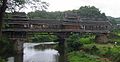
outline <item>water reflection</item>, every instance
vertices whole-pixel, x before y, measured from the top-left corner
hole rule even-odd
[[[24,62],[58,62],[58,51],[57,51],[53,49],[43,49],[45,50],[41,49],[43,50],[39,49],[35,49],[34,47],[35,45],[39,45],[39,43],[25,43],[24,46]]]

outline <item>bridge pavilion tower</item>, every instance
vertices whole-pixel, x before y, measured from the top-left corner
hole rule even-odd
[[[59,49],[60,50],[58,50],[60,55],[59,60],[59,62],[67,62],[67,41],[66,40],[69,36],[71,32],[72,31],[64,31],[66,32],[62,31],[64,32],[57,32],[56,35],[58,36],[58,40],[59,44],[58,43]],[[64,23],[62,25],[62,29],[77,29],[75,28],[79,29],[79,25],[78,24],[80,19],[78,15],[76,14],[78,13],[66,12],[64,15],[64,19],[62,23]],[[72,22],[72,23],[71,24],[71,22]],[[68,23],[70,24],[67,24]],[[75,23],[77,24],[74,24]]]

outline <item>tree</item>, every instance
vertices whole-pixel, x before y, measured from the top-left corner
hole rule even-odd
[[[81,18],[91,18],[89,19],[95,18],[96,19],[101,18],[102,20],[106,20],[107,18],[105,14],[106,13],[101,13],[99,9],[93,6],[83,6],[79,8],[78,11],[78,16],[79,14]]]
[[[48,13],[45,11],[41,11],[37,10],[34,12],[30,12],[27,14],[29,18],[35,18],[44,19],[48,18]]]
[[[82,48],[83,44],[79,41],[80,36],[77,34],[72,34],[67,40],[68,52],[75,51],[79,50],[81,46]]]
[[[44,2],[40,0],[0,0],[0,39],[2,35],[2,30],[1,32],[2,27],[2,23],[3,19],[6,9],[9,11],[16,12],[14,11],[19,11],[20,9],[25,8],[27,4],[32,8],[34,8],[36,11],[36,9],[40,9],[44,10],[47,9],[48,3]]]
[[[46,19],[63,19],[64,13],[59,11],[53,12],[41,11],[37,10],[34,12],[30,12],[27,14],[29,18],[33,18]]]
[[[6,3],[7,5],[7,0],[0,0],[0,39],[2,36],[2,30],[1,32],[2,27],[2,23],[5,12],[5,11],[7,7]]]

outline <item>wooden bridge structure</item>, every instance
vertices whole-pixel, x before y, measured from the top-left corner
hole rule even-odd
[[[32,19],[26,18],[23,14],[25,13],[18,13],[16,16],[14,13],[13,18],[5,19],[6,20],[2,23],[6,26],[2,29],[3,34],[8,36],[12,41],[16,41],[15,42],[16,53],[18,54],[22,53],[23,49],[23,44],[25,40],[24,40],[27,36],[28,33],[42,32],[53,33],[54,33],[60,38],[58,39],[60,48],[62,48],[59,52],[61,56],[60,58],[60,62],[66,62],[65,57],[66,59],[66,53],[65,48],[66,50],[66,45],[65,38],[66,38],[70,35],[68,34],[72,32],[79,33],[99,33],[100,35],[96,37],[100,40],[97,41],[106,41],[106,39],[104,40],[100,39],[103,38],[107,38],[106,33],[110,33],[111,27],[112,26],[110,22],[108,21],[96,21],[98,20],[94,21],[90,20],[85,21],[80,19],[80,18],[76,16],[72,17],[74,16],[69,16],[68,18],[68,16],[61,20],[62,19]],[[20,59],[16,59],[15,62],[22,62],[21,60],[24,58],[18,58]]]

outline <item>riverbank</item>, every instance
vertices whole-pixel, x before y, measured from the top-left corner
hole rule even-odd
[[[120,51],[119,53],[120,49],[120,46],[119,45],[109,44],[86,44],[82,47],[81,48],[79,51],[75,51],[68,53],[68,61],[71,62],[120,62],[120,56],[117,55],[120,55]]]

